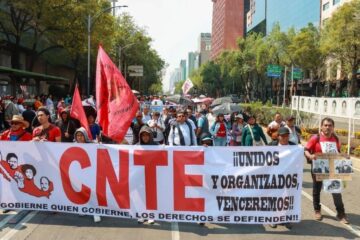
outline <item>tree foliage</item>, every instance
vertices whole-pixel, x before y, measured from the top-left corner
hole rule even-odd
[[[132,44],[128,49],[122,49],[122,71],[129,65],[144,65],[144,76],[141,80],[140,90],[147,93],[151,86],[154,91],[161,83],[161,70],[164,66],[164,62],[151,46],[152,39],[148,35],[145,30],[136,25],[130,15],[124,15],[117,19],[112,16],[109,11],[103,11],[111,7],[108,0],[89,0],[85,1],[71,0],[0,0],[0,38],[4,39],[11,47],[12,60],[11,64],[13,68],[20,68],[20,54],[27,48],[28,62],[26,69],[31,70],[41,55],[49,62],[55,65],[61,65],[70,66],[75,69],[75,79],[86,79],[87,66],[88,38],[88,20],[90,15],[91,23],[91,44],[90,48],[91,58],[91,75],[95,76],[95,65],[98,47],[100,43],[116,64],[120,62],[120,48]],[[137,79],[128,76],[130,86],[139,88]]]
[[[355,95],[358,87],[356,83],[356,73],[360,67],[360,0],[355,0],[348,3],[346,3],[334,13],[332,17],[325,23],[321,38],[321,47],[322,53],[328,57],[338,60],[343,67],[345,72],[350,73],[351,77],[350,92],[351,95]]]

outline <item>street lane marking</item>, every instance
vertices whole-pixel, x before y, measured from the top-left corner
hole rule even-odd
[[[10,219],[12,219],[14,216],[15,215],[18,213],[14,211],[12,211],[5,214],[9,214],[9,216],[5,217],[0,223],[0,229],[8,223]]]
[[[38,212],[39,211],[32,211],[23,219],[12,229],[0,239],[3,240],[9,240],[22,229],[23,226],[34,217],[35,217]]]
[[[172,240],[180,240],[179,227],[177,222],[172,222],[171,224],[171,228]]]
[[[347,224],[339,223],[341,224],[347,228],[350,232],[359,237],[360,237],[360,231],[353,228],[351,224]],[[331,216],[336,218],[336,216],[337,214],[329,208],[323,204],[321,202],[321,208]],[[303,190],[302,191],[302,195],[306,197],[306,198],[312,202],[313,202],[313,199],[311,195],[307,193]]]

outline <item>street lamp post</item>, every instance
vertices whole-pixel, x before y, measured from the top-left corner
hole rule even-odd
[[[88,39],[88,51],[87,76],[87,94],[89,97],[90,93],[90,57],[91,39],[91,31],[92,25],[99,16],[105,12],[109,10],[117,8],[128,7],[127,5],[123,5],[121,6],[114,6],[106,8],[96,13],[94,16],[88,15],[87,27]]]
[[[122,47],[123,46],[119,46],[119,68],[118,66],[120,73],[122,70],[122,63],[121,59],[123,58],[121,58],[122,54],[122,50],[123,51],[127,48],[135,44],[136,43],[129,43]]]

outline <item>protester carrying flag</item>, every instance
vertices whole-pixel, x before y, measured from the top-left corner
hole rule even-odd
[[[120,143],[124,138],[134,116],[139,107],[138,101],[119,70],[106,53],[100,45],[99,47],[97,59],[96,80],[96,104],[98,112],[98,121],[103,130],[103,134]]]
[[[85,114],[84,108],[83,108],[81,99],[78,87],[76,84],[73,97],[73,102],[71,107],[70,116],[74,118],[79,120],[81,126],[85,128],[88,135],[89,136],[91,136],[91,133],[86,115]]]

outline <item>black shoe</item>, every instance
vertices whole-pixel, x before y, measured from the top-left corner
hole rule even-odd
[[[268,225],[272,228],[277,228],[277,224],[270,224]]]
[[[291,223],[285,223],[284,225],[287,229],[291,230],[293,226]]]

